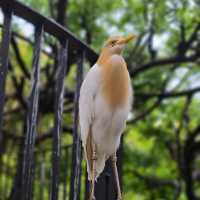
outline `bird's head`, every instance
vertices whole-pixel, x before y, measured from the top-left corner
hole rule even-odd
[[[103,51],[109,52],[111,54],[121,54],[124,47],[129,41],[133,40],[136,36],[132,35],[130,35],[126,37],[119,36],[115,36],[111,37],[106,41],[104,46],[102,50]]]

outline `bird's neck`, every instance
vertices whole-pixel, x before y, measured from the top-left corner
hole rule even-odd
[[[110,61],[110,58],[114,55],[120,55],[116,53],[116,54],[112,52],[107,49],[103,49],[101,53],[100,54],[99,59],[98,57],[97,64],[100,66],[105,66],[108,61],[109,59]]]
[[[111,54],[108,52],[105,52],[105,51],[101,53],[99,58],[97,62],[98,65],[101,69],[102,81],[101,92],[102,94],[105,98],[110,107],[115,108],[118,106],[121,106],[126,104],[128,99],[128,83],[129,85],[128,78],[128,73],[127,69],[126,64],[123,58],[118,53],[116,57],[115,54]]]
[[[112,55],[109,51],[105,50],[102,50],[102,51],[97,61],[97,64],[100,66],[106,65],[105,64],[107,61]]]

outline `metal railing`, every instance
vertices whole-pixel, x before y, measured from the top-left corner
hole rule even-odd
[[[82,42],[66,29],[51,19],[45,17],[28,7],[17,1],[11,0],[0,0],[0,6],[3,12],[4,20],[2,28],[3,30],[0,52],[0,132],[2,129],[2,125],[3,111],[5,99],[5,84],[8,71],[9,45],[11,40],[12,30],[12,21],[13,15],[17,16],[33,24],[35,33],[33,57],[32,60],[32,77],[31,82],[32,84],[28,101],[28,105],[26,117],[26,133],[25,138],[22,171],[22,178],[21,199],[24,200],[30,200],[34,197],[33,190],[34,168],[34,156],[36,132],[37,127],[38,107],[40,95],[39,83],[40,81],[40,60],[42,48],[42,43],[45,32],[56,38],[60,44],[60,48],[58,52],[58,60],[55,85],[54,110],[54,117],[53,140],[52,155],[53,159],[52,164],[52,174],[50,192],[50,200],[58,200],[59,173],[60,161],[60,152],[61,146],[60,142],[62,129],[62,120],[64,91],[64,82],[69,65],[69,60],[73,54],[73,56],[77,64],[76,77],[76,86],[74,98],[74,116],[72,131],[73,135],[72,156],[72,166],[70,184],[70,200],[80,200],[81,166],[81,156],[82,156],[80,139],[78,133],[78,104],[79,92],[83,76],[83,65],[85,60],[89,61],[91,64],[95,62],[98,56],[92,49]],[[113,193],[109,194],[109,175],[97,183],[97,199],[107,199],[111,200],[113,196]],[[4,134],[1,131],[0,134]]]

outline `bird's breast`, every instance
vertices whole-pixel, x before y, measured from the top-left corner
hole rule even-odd
[[[101,92],[110,107],[114,108],[125,105],[128,103],[129,91],[129,76],[125,61],[120,58],[116,57],[117,58],[110,59],[102,69],[102,77]]]

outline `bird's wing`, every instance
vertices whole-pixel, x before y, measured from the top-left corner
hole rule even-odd
[[[98,66],[94,65],[89,71],[81,87],[80,93],[79,104],[79,120],[81,131],[81,135],[82,143],[84,150],[85,156],[87,163],[88,178],[91,179],[91,172],[93,167],[92,164],[93,147],[92,138],[92,132],[91,127],[93,122],[94,116],[94,103],[95,97],[98,91],[99,82],[100,78],[100,70]]]
[[[94,118],[94,100],[96,95],[98,91],[99,82],[100,78],[100,73],[98,65],[94,65],[89,71],[86,76],[82,84],[80,92],[79,105],[79,116],[81,132],[81,138],[84,146],[85,145],[86,145],[89,132],[90,132],[90,127],[92,123],[92,119]]]

